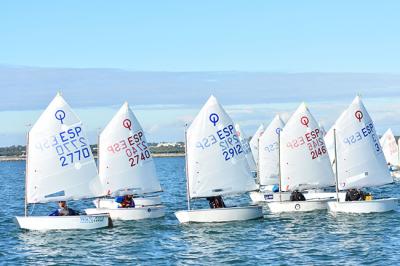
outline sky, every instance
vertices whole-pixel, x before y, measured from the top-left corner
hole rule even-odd
[[[10,1],[0,2],[0,146],[25,143],[26,124],[33,123],[58,91],[62,91],[64,96],[87,126],[91,141],[95,142],[97,132],[104,126],[125,100],[129,101],[148,135],[148,141],[183,141],[183,125],[191,121],[210,95],[215,94],[236,122],[242,123],[247,135],[252,135],[260,123],[267,123],[278,112],[288,117],[303,100],[308,103],[313,114],[328,128],[357,94],[361,93],[380,135],[390,126],[400,136],[400,35],[398,31],[400,27],[400,1],[311,1],[100,1]]]
[[[8,1],[0,3],[0,31],[1,35],[0,58],[2,64],[51,67],[92,68],[115,68],[144,71],[259,71],[332,72],[398,72],[400,68],[398,47],[400,42],[399,25],[400,1],[345,0],[329,1],[310,0],[302,1],[267,1],[263,0],[247,1],[105,1],[98,0],[78,1]]]

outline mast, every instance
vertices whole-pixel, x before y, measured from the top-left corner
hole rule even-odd
[[[28,130],[26,138],[27,140],[25,155],[26,158],[25,159],[26,164],[25,175],[25,181],[24,204],[24,212],[25,218],[28,214],[28,210],[27,195],[27,186],[28,168],[28,161],[29,143],[29,130]]]
[[[336,130],[335,127],[333,131],[334,133],[334,143],[335,163],[335,176],[336,190],[337,202],[339,202],[339,196],[338,179],[338,166],[337,153],[336,136]]]
[[[186,177],[186,181],[187,187],[186,185],[187,192],[186,190],[187,198],[187,207],[189,211],[190,209],[190,197],[189,186],[188,169],[188,163],[187,156],[188,158],[187,147],[187,124],[185,124],[185,167]]]
[[[279,130],[278,139],[278,172],[279,188],[279,195],[280,203],[282,200],[282,195],[281,190],[282,192],[281,185],[281,155],[280,138],[280,134],[282,130],[282,129]]]
[[[256,181],[258,182],[259,186],[259,191],[261,187],[260,176],[260,171],[259,167],[260,168],[259,164],[260,158],[260,136],[257,141],[258,143],[257,142],[258,147],[257,152],[256,171]]]
[[[97,134],[98,132],[97,139],[97,165],[99,177],[100,177],[100,129],[99,127]],[[101,208],[100,203],[100,198],[97,198],[97,203],[98,208]],[[108,192],[107,193],[108,195]]]

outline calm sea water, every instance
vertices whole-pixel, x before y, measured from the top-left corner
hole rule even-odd
[[[135,222],[114,222],[114,228],[82,231],[57,231],[45,232],[23,231],[19,229],[14,219],[14,215],[23,215],[24,176],[25,166],[24,162],[0,162],[1,191],[0,226],[0,263],[12,265],[20,264],[39,265],[69,265],[73,264],[86,265],[130,264],[149,265],[223,264],[252,265],[256,264],[263,265],[269,264],[280,265],[294,264],[299,265],[344,265],[367,264],[396,265],[400,263],[400,211],[381,214],[357,215],[339,215],[335,217],[325,212],[302,214],[273,215],[266,213],[264,220],[216,224],[201,224],[179,225],[173,213],[186,207],[184,164],[184,158],[156,158],[157,171],[162,185],[165,191],[162,196],[167,212],[165,218]],[[387,195],[400,197],[400,184],[396,183],[375,190],[375,195]],[[36,205],[32,211],[36,214],[47,214],[55,208],[55,204]],[[242,197],[226,199],[226,203],[233,205],[250,201],[247,195]],[[91,201],[70,202],[71,207],[78,209],[91,206]],[[196,204],[206,206],[206,202],[201,201]]]

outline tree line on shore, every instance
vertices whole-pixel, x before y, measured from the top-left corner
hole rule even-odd
[[[167,144],[161,145],[158,143],[148,143],[149,145],[150,152],[156,154],[171,154],[184,153],[185,151],[184,143],[182,142],[177,142],[173,144]],[[24,156],[26,151],[26,146],[24,145],[11,145],[13,146],[5,147],[0,147],[0,156],[14,156],[18,157],[20,156]],[[98,155],[97,154],[97,144],[93,145],[90,145],[94,156]]]

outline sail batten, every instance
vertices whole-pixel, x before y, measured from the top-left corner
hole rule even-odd
[[[214,96],[211,96],[187,130],[187,161],[188,165],[189,193],[191,198],[197,198],[231,194],[237,194],[255,190],[257,187],[253,178],[240,141],[238,137],[232,120]]]

